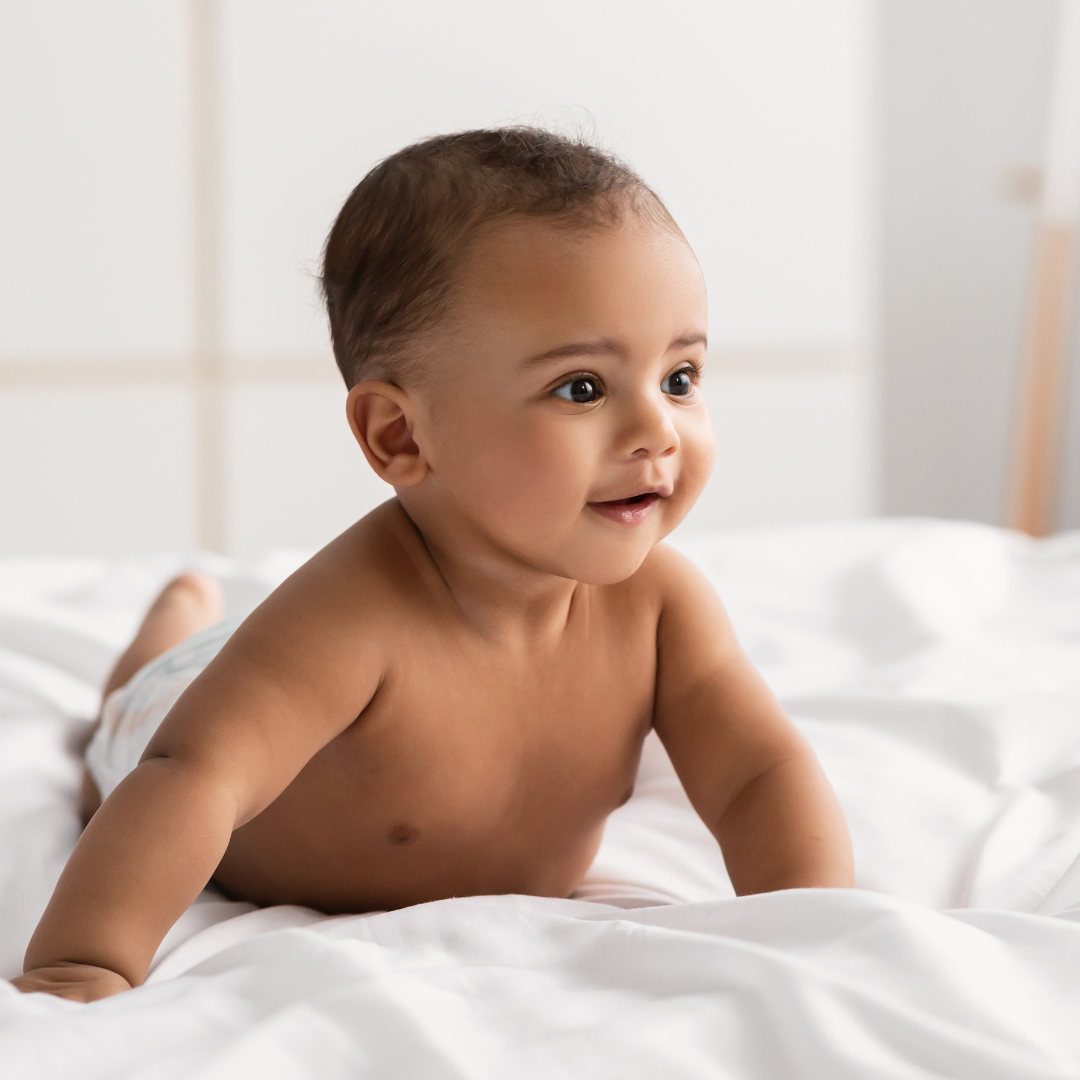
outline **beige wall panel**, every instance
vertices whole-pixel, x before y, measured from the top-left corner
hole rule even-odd
[[[869,0],[677,0],[663,8],[631,2],[614,17],[610,5],[553,0],[543,12],[484,0],[456,6],[421,0],[406,8],[341,0],[222,0],[224,315],[226,347],[255,382],[228,392],[226,546],[236,553],[321,544],[389,494],[367,467],[344,425],[340,384],[271,384],[264,360],[327,365],[324,317],[315,286],[318,254],[328,225],[351,186],[379,157],[431,132],[524,119],[560,124],[576,120],[636,163],[668,201],[696,248],[710,282],[713,343],[808,360],[805,373],[731,372],[709,378],[722,461],[692,525],[757,524],[845,516],[869,510],[869,406],[862,375],[811,371],[822,348],[858,353],[866,337],[867,134],[864,123]],[[191,161],[188,4],[183,0],[39,0],[0,6],[0,109],[6,166],[0,173],[0,362],[30,360],[0,372],[0,552],[135,554],[193,542],[195,430],[187,389],[124,386],[133,366],[164,358],[175,375],[192,346]],[[108,360],[113,384],[96,389],[30,389],[27,372],[48,356],[80,365]]]
[[[0,4],[0,126],[3,166],[0,170],[0,358],[66,354],[81,357],[153,356],[184,351],[189,341],[190,291],[187,96],[187,26],[184,0],[36,0]]]
[[[703,382],[717,445],[717,463],[708,486],[683,528],[695,530],[727,526],[766,526],[858,517],[874,512],[875,465],[871,426],[870,379],[864,371],[815,371],[803,374],[735,372],[709,374]]]
[[[187,392],[166,388],[139,389],[112,387],[104,389],[13,390],[0,395],[0,555],[135,555],[192,547],[191,408]]]
[[[224,0],[227,344],[236,353],[319,352],[326,338],[314,281],[325,233],[348,191],[375,162],[410,141],[430,134],[515,120],[564,121],[592,116],[598,136],[631,159],[667,200],[702,261],[711,292],[713,342],[862,343],[866,333],[868,1],[864,0],[679,0],[663,5],[552,0],[541,7],[484,0],[461,4],[422,0],[407,4],[356,3],[352,0]]]
[[[231,554],[249,555],[277,546],[308,548],[320,547],[381,502],[393,495],[393,489],[376,478],[351,435],[344,413],[345,389],[339,384],[241,387],[231,392],[228,405],[229,495],[228,541]]]

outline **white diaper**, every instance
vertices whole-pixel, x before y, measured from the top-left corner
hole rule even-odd
[[[129,682],[109,695],[103,706],[101,723],[86,749],[85,762],[104,800],[135,767],[156,729],[182,693],[218,652],[242,620],[229,617],[195,634],[141,668]]]

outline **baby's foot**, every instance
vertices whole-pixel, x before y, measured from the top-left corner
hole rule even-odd
[[[129,647],[120,658],[105,686],[103,696],[124,685],[144,665],[197,632],[220,620],[224,609],[224,598],[220,583],[209,575],[197,570],[189,570],[179,575],[167,584],[152,604]]]
[[[187,570],[171,580],[164,588],[150,607],[136,636],[136,642],[146,631],[174,637],[168,648],[220,620],[224,610],[224,597],[222,588],[217,579],[199,570]]]

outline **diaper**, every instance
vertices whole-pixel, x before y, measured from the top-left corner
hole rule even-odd
[[[87,767],[104,800],[137,764],[158,726],[186,688],[214,657],[242,620],[230,617],[195,634],[142,667],[127,684],[111,693],[104,702],[100,724],[86,750],[85,759]]]

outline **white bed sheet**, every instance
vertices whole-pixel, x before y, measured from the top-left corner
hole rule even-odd
[[[916,521],[881,521],[790,530],[722,533],[679,541],[720,590],[748,651],[818,751],[846,809],[856,848],[859,891],[808,890],[735,899],[713,840],[692,814],[659,744],[650,739],[634,797],[614,817],[579,900],[467,897],[369,917],[326,917],[298,908],[251,909],[206,893],[165,940],[145,988],[85,1007],[0,985],[0,1073],[13,1076],[506,1077],[1080,1077],[1080,534],[1038,543],[982,526]],[[76,838],[76,743],[97,706],[96,688],[154,592],[185,560],[0,560],[0,975],[17,974],[24,945]],[[224,576],[231,611],[246,611],[300,559],[280,553],[247,566],[203,556],[196,561]]]

